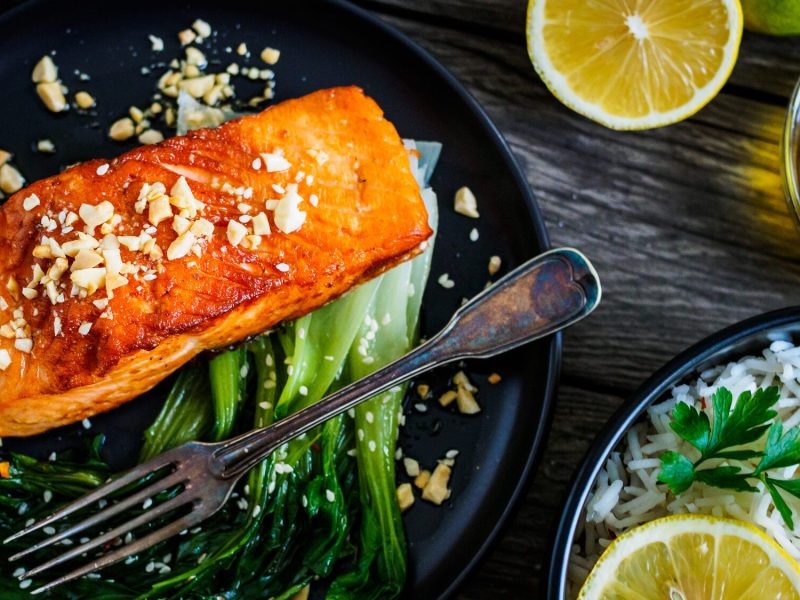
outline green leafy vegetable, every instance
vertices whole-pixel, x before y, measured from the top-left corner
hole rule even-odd
[[[788,526],[794,528],[791,510],[781,494],[780,489],[800,499],[800,481],[786,481],[768,477],[768,471],[800,464],[800,427],[794,427],[784,432],[782,423],[778,420],[769,424],[778,415],[773,409],[779,398],[779,389],[774,386],[759,390],[752,394],[747,391],[741,394],[732,410],[733,398],[729,390],[722,386],[712,397],[712,420],[703,412],[683,403],[677,404],[672,414],[671,427],[679,437],[691,444],[701,455],[694,462],[688,457],[672,450],[661,455],[661,471],[657,479],[666,484],[674,495],[678,495],[689,489],[695,481],[711,486],[742,492],[758,492],[752,481],[760,481],[769,492],[777,509]],[[756,458],[761,458],[753,470],[744,471],[743,466],[727,464],[733,461],[748,461]],[[760,440],[769,431],[763,449],[741,447],[754,444]]]

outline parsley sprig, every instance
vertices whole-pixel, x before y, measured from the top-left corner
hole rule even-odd
[[[721,387],[712,397],[712,419],[704,412],[684,403],[678,403],[673,410],[671,427],[679,437],[686,441],[700,452],[700,457],[694,461],[679,452],[667,451],[661,457],[661,472],[658,477],[677,496],[689,489],[694,482],[701,482],[714,487],[742,492],[757,492],[754,482],[761,481],[769,492],[785,523],[793,530],[792,512],[781,492],[800,498],[800,480],[784,480],[771,478],[768,471],[800,464],[800,427],[794,427],[784,431],[782,421],[773,419],[778,415],[773,409],[779,398],[779,389],[774,386],[740,394],[732,411],[733,395],[727,388]],[[761,458],[754,470],[743,471],[743,467],[729,462],[746,461]],[[767,437],[763,450],[743,447],[753,444],[762,438],[766,432]],[[722,459],[723,463],[708,467],[709,461]]]

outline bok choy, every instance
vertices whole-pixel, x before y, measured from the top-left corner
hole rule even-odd
[[[406,580],[406,541],[396,497],[395,466],[396,441],[406,386],[398,386],[280,448],[245,477],[225,507],[207,522],[108,569],[50,593],[50,597],[110,599],[147,598],[290,598],[310,585],[333,600],[388,599],[399,595]],[[422,294],[429,274],[433,238],[421,255],[358,287],[333,303],[233,349],[186,366],[178,375],[159,415],[146,431],[139,458],[141,462],[192,439],[218,440],[286,417],[406,353],[417,342]],[[9,475],[0,479],[0,537],[6,537],[30,519],[36,519],[104,482],[112,473],[99,457],[103,439],[98,437],[90,447],[42,460],[10,452],[3,455]],[[42,581],[17,580],[18,566],[3,559],[46,536],[44,531],[0,548],[0,597],[23,598]],[[412,167],[420,183],[433,230],[437,226],[436,195],[426,187],[441,148],[437,144],[408,142]],[[60,546],[40,552],[35,558],[45,560],[65,550]],[[156,521],[134,533],[139,538],[160,525]],[[59,525],[64,529],[84,516],[77,514]],[[145,511],[140,507],[125,514],[127,520]],[[169,498],[177,490],[165,490],[159,499]]]

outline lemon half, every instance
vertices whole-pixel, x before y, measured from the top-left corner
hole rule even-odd
[[[528,50],[533,64],[543,81],[558,99],[574,110],[613,129],[646,129],[674,123],[693,115],[715,96],[728,78],[736,61],[742,34],[743,18],[739,0],[530,0],[527,21]]]
[[[616,539],[606,550],[588,577],[579,595],[579,600],[632,600],[655,599],[684,600],[800,600],[800,567],[784,550],[757,528],[744,522],[701,515],[688,514],[661,518],[635,528]]]

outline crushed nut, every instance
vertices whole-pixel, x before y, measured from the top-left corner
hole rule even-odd
[[[24,179],[19,171],[8,163],[1,165],[0,168],[0,190],[8,194],[12,194],[22,189],[24,183]]]
[[[441,406],[446,407],[450,405],[454,401],[457,399],[457,392],[453,390],[449,390],[443,394],[439,397],[439,402]]]
[[[415,500],[411,484],[407,483],[403,483],[398,486],[396,492],[398,504],[401,512],[405,512],[407,510],[414,504]]]
[[[94,98],[87,92],[83,91],[78,91],[75,96],[75,100],[79,108],[86,110],[94,107],[96,103]]]
[[[109,130],[109,137],[116,141],[124,141],[132,137],[135,131],[135,126],[133,120],[127,117],[118,120],[112,124]]]
[[[160,131],[152,129],[148,129],[138,136],[138,139],[141,144],[148,145],[156,144],[161,142],[164,140],[164,136]]]
[[[0,149],[0,167],[8,162],[12,155],[11,153]]]
[[[497,373],[493,373],[488,376],[488,382],[493,385],[497,384],[498,383],[502,380],[502,377]]]
[[[57,81],[58,77],[58,69],[50,57],[45,54],[35,66],[32,73],[32,81],[35,83],[53,83]]]
[[[489,274],[492,276],[494,275],[500,270],[502,262],[500,256],[491,256],[489,260],[488,269]]]
[[[197,36],[195,32],[191,29],[186,29],[178,32],[178,39],[182,46],[185,46],[194,42]]]
[[[0,352],[0,370],[4,371],[8,369],[12,362],[10,355],[7,350],[3,349]],[[8,475],[8,463],[4,463],[5,465],[5,477],[9,476]]]
[[[277,63],[280,57],[280,51],[270,47],[268,47],[263,49],[260,56],[264,62],[268,64],[273,65]]]
[[[414,480],[414,485],[420,489],[424,489],[428,483],[430,479],[431,475],[430,471],[426,470],[422,470],[418,476]]]
[[[227,238],[230,244],[236,247],[239,245],[248,233],[247,228],[235,220],[231,220],[228,224],[227,231]]]
[[[439,462],[422,491],[422,498],[436,505],[440,505],[449,497],[450,493],[448,486],[449,481],[452,471],[450,467]]]
[[[424,399],[428,397],[430,393],[430,386],[426,384],[419,384],[416,388],[417,393],[420,398]]]
[[[154,52],[161,52],[164,48],[164,44],[163,39],[157,36],[153,35],[147,35],[151,43],[151,50]]]
[[[59,83],[55,82],[46,82],[37,84],[36,89],[38,95],[48,109],[52,112],[61,112],[67,109],[67,103]]]
[[[475,414],[481,411],[480,405],[477,402],[472,392],[465,387],[459,385],[457,392],[457,404],[459,412],[463,414]]]
[[[464,186],[457,191],[455,195],[454,210],[458,213],[471,218],[479,218],[479,214],[477,210],[477,202],[476,198],[472,192],[468,187]]]

